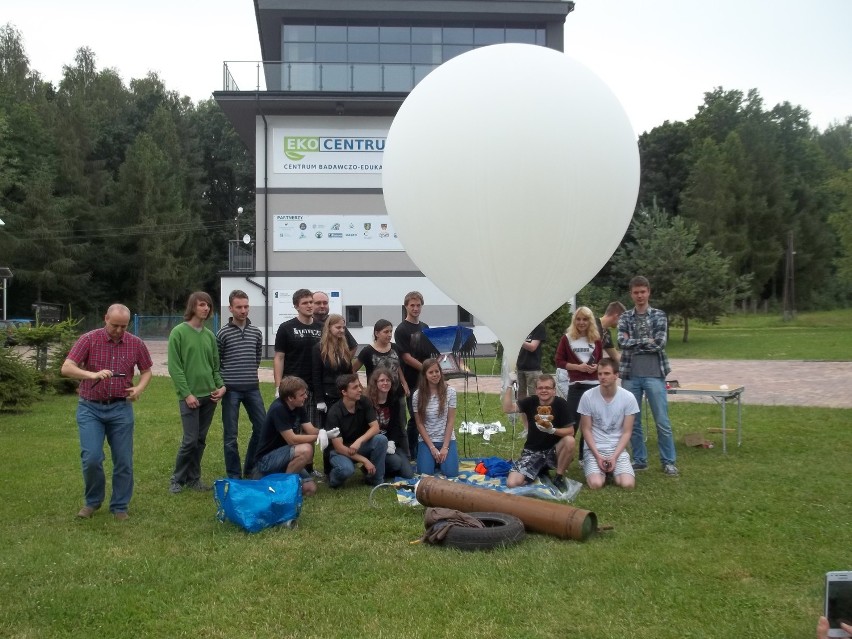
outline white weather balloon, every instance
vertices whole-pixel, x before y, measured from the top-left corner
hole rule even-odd
[[[528,333],[542,320],[589,282],[617,249],[632,216],[638,191],[639,163],[636,138],[626,114],[611,90],[591,70],[560,52],[532,45],[505,44],[479,48],[444,63],[418,84],[403,103],[390,128],[383,159],[383,188],[386,207],[405,250],[426,277],[495,332],[512,363]]]

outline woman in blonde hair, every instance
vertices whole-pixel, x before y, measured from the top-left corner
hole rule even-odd
[[[567,371],[569,382],[567,397],[569,408],[569,424],[573,426],[576,432],[579,428],[579,416],[577,412],[580,399],[585,392],[599,384],[597,377],[597,363],[602,357],[603,349],[601,337],[592,311],[588,307],[582,306],[575,311],[570,325],[558,344],[555,358],[557,368]],[[581,437],[579,459],[583,457],[583,442]]]
[[[341,397],[336,381],[340,375],[351,374],[352,370],[351,352],[346,339],[346,326],[344,318],[338,314],[330,314],[325,321],[319,342],[314,345],[312,356],[312,392],[317,406],[316,418],[319,423],[313,425],[320,429],[324,427],[325,415],[330,407],[336,403]],[[330,455],[332,447],[328,446],[323,452],[323,467],[327,475],[331,472]]]
[[[351,353],[345,337],[346,326],[344,318],[337,314],[330,314],[324,324],[319,343],[314,344],[312,366],[312,392],[316,400],[317,410],[325,413],[329,407],[338,401],[340,397],[336,382],[337,378],[341,375],[352,372],[352,362]]]

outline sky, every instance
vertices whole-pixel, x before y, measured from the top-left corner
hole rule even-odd
[[[767,109],[786,100],[811,112],[811,124],[823,129],[852,115],[852,0],[600,0],[576,0],[575,10],[565,21],[565,52],[593,69],[619,97],[638,135],[666,121],[684,121],[695,115],[705,93],[719,86],[727,90],[757,88]],[[4,0],[0,16],[0,24],[11,23],[21,31],[30,64],[44,78],[58,84],[64,65],[72,64],[77,48],[87,46],[95,52],[98,68],[115,67],[126,83],[156,70],[168,88],[199,102],[222,88],[223,61],[255,61],[261,59],[252,0],[206,0],[202,3],[179,0],[148,0],[144,3],[113,0]]]

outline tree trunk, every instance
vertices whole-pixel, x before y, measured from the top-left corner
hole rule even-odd
[[[689,322],[688,317],[683,316],[684,324],[683,342],[686,343],[688,342],[689,324]]]

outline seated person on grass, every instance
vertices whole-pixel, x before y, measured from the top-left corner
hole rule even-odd
[[[361,463],[366,473],[366,483],[374,486],[384,482],[385,463],[388,441],[386,436],[381,434],[376,412],[370,400],[366,397],[362,397],[363,390],[357,374],[346,374],[338,377],[337,386],[342,398],[328,410],[326,425],[330,432],[339,429],[339,435],[331,439],[332,451],[330,456],[331,470],[329,477],[330,488],[340,488],[355,471],[355,463]]]
[[[591,489],[603,488],[608,476],[612,476],[616,485],[631,490],[635,485],[635,475],[626,447],[631,438],[634,419],[639,410],[635,397],[632,393],[618,386],[617,364],[611,359],[603,358],[597,364],[597,374],[600,384],[584,393],[580,400],[578,411],[581,415],[580,424],[587,451],[583,458],[583,467],[588,485]]]
[[[316,484],[305,468],[313,459],[314,447],[319,431],[308,420],[305,404],[308,398],[307,384],[300,377],[286,376],[281,381],[278,388],[279,398],[273,401],[268,410],[255,460],[255,472],[262,476],[275,473],[297,473],[301,477],[303,495],[310,496],[316,492]]]
[[[542,472],[546,475],[549,468],[555,468],[556,474],[553,484],[557,489],[564,492],[567,488],[564,476],[572,458],[575,444],[574,437],[574,428],[570,421],[568,404],[566,400],[555,395],[555,378],[547,373],[537,377],[535,388],[535,395],[512,402],[511,389],[504,390],[502,401],[504,413],[523,413],[526,417],[528,425],[527,438],[519,459],[515,463],[507,479],[507,487],[518,487],[535,480]],[[539,411],[540,406],[550,410]],[[546,416],[549,411],[549,420]]]

